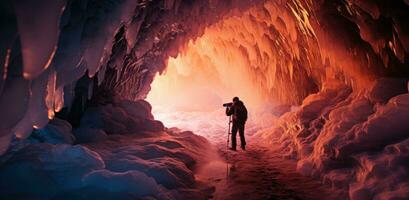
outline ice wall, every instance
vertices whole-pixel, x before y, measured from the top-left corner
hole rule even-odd
[[[408,161],[406,144],[407,144],[409,128],[405,122],[409,119],[408,110],[408,96],[407,79],[378,79],[370,88],[368,92],[357,93],[347,87],[338,85],[328,85],[318,93],[308,96],[300,107],[294,111],[286,113],[269,129],[261,131],[258,135],[271,143],[272,147],[277,149],[286,157],[298,160],[297,170],[305,175],[321,178],[335,189],[339,189],[352,199],[393,199],[406,198],[409,194],[409,189],[407,185],[409,171],[406,165]],[[380,95],[379,91],[393,91],[392,93],[384,92]]]
[[[376,78],[387,76],[392,77],[407,77],[408,71],[405,67],[405,37],[398,37],[404,33],[405,22],[400,23],[400,18],[406,18],[405,14],[390,13],[389,9],[396,9],[399,3],[385,4],[384,16],[380,15],[371,17],[374,11],[368,8],[363,3],[343,2],[333,2],[284,1],[278,2],[266,1],[262,4],[254,6],[246,12],[226,18],[206,28],[200,37],[192,40],[180,50],[178,56],[169,62],[169,67],[176,68],[179,74],[186,77],[198,77],[203,74],[210,78],[209,83],[217,82],[221,85],[233,85],[234,79],[243,86],[240,90],[247,91],[247,97],[256,95],[259,100],[264,101],[268,100],[293,105],[300,104],[305,97],[320,90],[326,82],[341,82],[357,91],[368,88]],[[393,30],[388,28],[387,23],[378,23],[388,17],[393,23]],[[176,70],[169,68],[170,74]],[[234,89],[228,86],[226,90]],[[403,4],[403,8],[408,6]]]
[[[2,28],[0,60],[1,70],[0,93],[1,124],[0,131],[0,153],[5,152],[12,137],[25,138],[31,133],[32,129],[44,127],[50,119],[54,117],[56,111],[60,111],[64,106],[70,108],[73,102],[83,105],[93,96],[93,89],[98,88],[98,95],[94,95],[98,101],[105,101],[105,97],[117,96],[127,99],[140,99],[145,97],[155,73],[165,68],[164,64],[169,55],[175,55],[181,43],[200,34],[207,25],[219,20],[225,15],[240,11],[260,1],[231,1],[227,2],[205,1],[189,1],[101,0],[82,0],[52,1],[44,0],[33,2],[8,0],[0,2]],[[80,96],[74,89],[78,86],[77,81],[86,74],[91,78],[88,86],[84,85]],[[204,20],[203,16],[210,16]],[[99,87],[93,86],[96,82]]]
[[[229,92],[239,94],[251,104],[269,103],[299,105],[294,111],[287,113],[278,119],[272,127],[259,132],[258,136],[270,142],[276,150],[289,158],[298,160],[298,171],[303,174],[320,178],[335,189],[339,189],[344,196],[353,199],[404,199],[409,196],[408,179],[409,171],[406,165],[408,161],[406,144],[408,139],[409,128],[405,123],[408,119],[408,86],[407,51],[404,37],[400,38],[406,25],[400,21],[408,16],[402,12],[409,7],[405,4],[393,3],[380,5],[357,3],[344,4],[333,2],[312,3],[290,1],[286,2],[266,2],[247,11],[238,16],[229,17],[206,28],[202,36],[191,41],[181,49],[177,57],[169,60],[167,72],[156,78],[153,85],[154,89],[150,97],[153,102],[166,98],[165,103],[183,102],[192,108],[199,102],[200,108],[213,109],[205,107],[219,101],[223,95],[232,96]],[[200,95],[194,95],[198,91],[207,95],[206,101],[200,100]],[[207,90],[199,89],[204,86]]]

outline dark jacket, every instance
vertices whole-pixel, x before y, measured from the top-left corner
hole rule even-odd
[[[230,107],[226,108],[226,115],[229,116],[233,115],[233,123],[245,124],[245,123],[247,120],[247,110],[242,101],[237,101],[239,102],[235,103]]]

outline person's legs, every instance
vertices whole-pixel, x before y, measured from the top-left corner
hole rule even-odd
[[[238,127],[234,122],[233,124],[231,136],[232,148],[233,149],[235,150],[236,148],[236,142],[237,144],[236,140],[236,137],[238,129]]]
[[[245,125],[243,124],[238,127],[238,129],[241,143],[241,147],[244,151],[245,149],[246,143],[244,133]]]

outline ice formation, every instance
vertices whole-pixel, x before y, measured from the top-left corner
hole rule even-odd
[[[212,189],[208,186],[195,179],[194,170],[197,166],[207,161],[212,154],[210,144],[205,138],[196,135],[191,132],[165,129],[161,123],[152,119],[148,103],[143,101],[133,102],[122,101],[87,111],[83,118],[85,123],[72,132],[71,127],[66,121],[55,118],[44,128],[36,131],[26,140],[15,141],[10,151],[0,159],[0,197],[7,199],[87,199],[91,198],[106,199],[133,199],[137,198],[172,199],[207,199]],[[72,145],[74,138],[77,145]],[[139,125],[142,120],[144,126]]]
[[[0,154],[16,151],[15,157],[1,167],[1,173],[16,184],[26,178],[7,171],[13,168],[13,163],[28,162],[27,166],[44,156],[50,166],[65,161],[52,159],[62,155],[70,159],[77,156],[87,159],[85,172],[72,171],[85,180],[69,180],[99,191],[108,189],[97,182],[111,180],[111,193],[142,189],[133,181],[146,180],[152,187],[140,196],[155,194],[182,180],[191,183],[191,172],[182,165],[200,158],[190,155],[180,154],[172,149],[182,148],[179,139],[193,136],[189,134],[165,132],[162,123],[153,120],[149,106],[141,101],[146,98],[157,73],[168,73],[170,78],[163,78],[165,84],[173,77],[178,81],[171,89],[184,84],[182,77],[194,87],[207,83],[216,83],[199,91],[213,97],[206,102],[197,100],[211,108],[226,97],[220,95],[224,89],[236,91],[229,74],[236,73],[240,78],[242,96],[248,99],[250,106],[277,113],[270,127],[259,132],[259,136],[267,139],[289,157],[298,160],[298,170],[304,174],[321,178],[353,199],[383,199],[404,198],[409,196],[407,142],[409,130],[408,101],[409,3],[405,0],[386,1],[326,0],[285,0],[279,1],[265,0],[193,1],[171,0],[152,1],[142,0],[77,0],[57,1],[43,0],[34,2],[5,0],[0,3],[0,111]],[[117,139],[126,141],[124,134],[139,134],[154,141],[134,140],[138,147],[128,146],[114,155],[107,155],[97,146],[72,146],[60,143],[72,143],[73,135],[57,137],[53,134],[72,132],[69,127],[54,120],[49,123],[56,115],[69,120],[75,128],[74,134],[78,141],[109,145],[110,134],[120,134]],[[135,162],[132,169],[124,171],[109,165],[109,159],[121,157],[121,152],[137,151],[139,156],[157,155],[155,162],[146,165],[158,166],[158,173],[167,173],[165,180],[151,174],[157,171],[139,167],[146,161]],[[30,143],[36,135],[38,142],[59,143],[55,145],[41,144],[29,144],[25,151],[19,152],[15,144],[10,147],[12,140],[29,138]],[[161,167],[176,164],[172,169],[186,172],[183,177],[175,177]],[[62,192],[58,186],[49,185],[56,194]],[[130,182],[127,187],[114,185],[120,181]],[[60,168],[54,168],[50,173],[61,174]],[[31,192],[41,196],[41,192],[34,188]],[[164,132],[162,136],[154,137],[157,132]],[[171,191],[162,194],[174,195]]]

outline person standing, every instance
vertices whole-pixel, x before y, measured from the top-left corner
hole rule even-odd
[[[245,128],[245,124],[247,120],[247,110],[244,104],[238,97],[234,97],[232,105],[228,107],[226,107],[226,115],[228,116],[232,116],[232,123],[233,123],[231,139],[232,141],[232,145],[231,150],[236,151],[237,141],[236,143],[236,138],[237,132],[239,132],[240,140],[242,149],[245,150],[246,144],[244,132]]]

